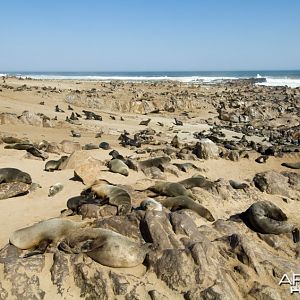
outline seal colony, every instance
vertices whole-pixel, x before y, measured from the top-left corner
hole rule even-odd
[[[297,89],[260,87],[242,83],[224,83],[214,86],[189,85],[172,82],[146,84],[142,83],[58,82],[20,80],[9,78],[7,86],[1,84],[0,99],[13,99],[0,116],[1,129],[0,210],[3,226],[0,241],[11,242],[0,251],[1,279],[0,290],[16,286],[9,294],[9,298],[34,298],[33,294],[16,295],[18,291],[28,291],[19,285],[24,284],[41,298],[40,288],[56,286],[59,294],[64,298],[70,297],[148,299],[150,294],[153,299],[198,299],[202,297],[222,298],[221,292],[231,299],[242,297],[258,298],[257,293],[274,295],[279,299],[287,299],[275,282],[280,280],[277,270],[292,269],[299,270],[299,221],[297,215],[299,195],[299,138],[295,104],[300,94]],[[23,93],[16,89],[25,83],[26,96],[22,101],[35,112],[23,113],[16,104]],[[207,280],[200,280],[205,272]],[[125,273],[118,268],[129,268]],[[15,276],[15,283],[8,281]],[[230,293],[233,286],[237,293]]]

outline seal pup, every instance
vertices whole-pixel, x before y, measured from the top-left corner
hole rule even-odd
[[[119,159],[112,159],[112,160],[108,162],[108,167],[111,172],[122,174],[122,175],[127,176],[129,175],[129,169],[127,165],[121,160]]]
[[[15,168],[1,168],[0,171],[0,184],[3,183],[18,182],[22,182],[27,184],[31,184],[32,182],[31,176],[27,173]]]
[[[100,205],[101,203],[101,201],[93,198],[92,195],[89,197],[86,195],[79,195],[81,196],[70,197],[72,198],[68,199],[67,204],[68,209],[71,209],[73,212],[78,213],[80,206],[82,206],[84,204],[96,204]]]
[[[43,161],[49,158],[49,155],[46,153],[42,151],[41,151],[35,147],[33,146],[25,150],[29,153],[36,157],[42,158]]]
[[[287,217],[282,210],[270,201],[258,201],[253,204],[244,212],[240,214],[241,219],[243,220],[245,224],[253,230],[260,233],[265,234],[278,234],[291,232],[297,228],[292,224],[287,221]]]
[[[109,150],[110,148],[110,147],[109,143],[105,142],[101,142],[99,145],[99,148],[106,150]]]
[[[121,155],[118,151],[114,150],[113,150],[109,152],[109,155],[113,157],[115,159],[119,159],[123,160],[125,159],[124,156]]]
[[[74,111],[73,110],[73,109],[69,104],[68,106],[68,110]]]
[[[75,130],[71,130],[71,136],[73,137],[77,137],[77,138],[81,137],[81,134],[78,132],[73,131]]]
[[[86,222],[75,222],[71,220],[60,218],[54,218],[42,221],[28,227],[17,230],[13,232],[9,239],[10,243],[20,249],[25,250],[34,248],[40,245],[41,242],[44,242],[48,245],[57,242],[74,230],[78,230],[80,228],[85,227],[90,223]],[[31,255],[42,253],[42,252],[38,250]]]
[[[48,194],[48,197],[51,197],[57,194],[58,192],[62,191],[63,187],[64,187],[63,184],[59,183],[57,183],[55,184],[51,186],[50,186]]]
[[[176,118],[174,118],[175,122],[174,124],[178,126],[183,126],[183,122],[179,120]]]
[[[146,120],[142,120],[139,124],[140,125],[148,126],[149,122],[150,124],[151,119],[150,118]]]
[[[163,209],[163,207],[161,203],[152,198],[148,198],[144,200],[140,203],[140,208],[143,210],[148,211],[153,210],[158,211],[162,211]]]
[[[232,188],[237,189],[243,189],[245,191],[248,187],[249,189],[249,185],[245,183],[237,182],[239,181],[229,180],[229,184],[230,184]]]
[[[93,184],[82,192],[81,195],[94,198],[99,198],[104,200],[100,202],[101,205],[105,204],[109,204],[118,207],[118,215],[125,215],[131,211],[131,198],[128,192],[120,187],[109,184],[106,180],[96,180]]]
[[[283,163],[280,165],[284,166],[288,168],[295,169],[300,169],[300,162],[295,162],[297,163]]]
[[[88,218],[94,218],[98,219],[100,218],[116,216],[117,214],[117,207],[109,205],[100,206],[95,204],[82,204],[78,209],[78,214],[82,216],[83,219]]]
[[[215,221],[215,220],[210,211],[200,204],[196,202],[192,199],[190,197],[181,195],[182,196],[170,197],[161,201],[162,205],[172,211],[173,211],[181,209],[189,209],[195,211],[197,214],[211,222]]]
[[[80,119],[76,116],[74,112],[72,112],[70,118],[68,119],[73,120],[78,120]]]
[[[105,266],[117,268],[125,268],[134,267],[140,264],[142,264],[145,259],[146,254],[150,251],[150,244],[148,243],[143,244],[134,241],[129,238],[109,229],[97,228],[84,228],[86,229],[81,229],[76,232],[74,231],[67,236],[59,245],[60,249],[70,253],[78,253],[82,252],[86,254],[95,261]]]
[[[270,156],[264,155],[262,155],[255,159],[255,162],[260,163],[266,163],[266,162],[269,157]]]
[[[69,156],[62,156],[60,159],[56,160],[50,160],[47,162],[46,163],[44,169],[45,171],[52,172],[55,170],[59,170],[59,169],[61,165],[68,157]]]
[[[64,110],[60,109],[58,105],[56,105],[55,108],[55,112],[60,112],[64,113]]]

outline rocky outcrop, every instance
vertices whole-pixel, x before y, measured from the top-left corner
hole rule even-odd
[[[199,158],[204,159],[217,159],[219,156],[219,148],[214,142],[209,139],[203,139],[196,143],[194,150],[193,149],[193,153]]]
[[[63,140],[60,144],[61,148],[62,151],[68,154],[70,154],[74,152],[75,151],[81,150],[82,147],[81,146],[79,142],[75,142],[67,140]]]
[[[290,198],[297,197],[298,199],[296,192],[292,190],[294,189],[295,191],[299,184],[299,176],[291,174],[293,172],[286,172],[282,174],[273,170],[264,172],[260,173],[257,173],[253,179],[255,185],[260,191],[265,192],[269,194],[275,194],[290,197]]]
[[[289,287],[277,285],[283,274],[300,273],[300,263],[294,259],[297,248],[290,237],[258,234],[252,231],[242,222],[218,220],[210,227],[206,225],[196,226],[199,216],[191,216],[185,211],[173,212],[161,211],[135,211],[125,216],[117,216],[96,220],[94,226],[113,230],[133,239],[153,243],[143,265],[126,269],[116,269],[102,266],[84,254],[66,254],[53,246],[48,253],[27,258],[19,258],[24,253],[11,245],[5,246],[0,252],[0,264],[4,276],[0,286],[0,294],[3,299],[45,299],[51,297],[97,299],[248,299],[289,299]]]

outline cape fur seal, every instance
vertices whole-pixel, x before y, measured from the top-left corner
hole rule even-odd
[[[15,144],[10,144],[5,146],[4,149],[8,149],[23,150],[27,150],[32,147],[34,147],[34,145],[30,143],[13,143]]]
[[[94,184],[82,192],[81,195],[82,195],[94,198],[98,198],[103,199],[100,204],[109,204],[118,207],[118,215],[126,215],[131,209],[131,198],[128,192],[120,187],[109,184],[106,180],[96,180]]]
[[[295,229],[295,225],[292,224],[287,221],[287,217],[282,210],[270,201],[258,201],[250,206],[247,210],[240,215],[242,220],[253,230],[260,233],[267,234],[279,234],[284,233],[291,232]]]
[[[31,176],[27,173],[15,168],[1,168],[0,171],[0,184],[3,183],[18,182],[22,182],[27,184],[31,184],[32,182]]]
[[[140,203],[140,207],[141,209],[146,211],[149,210],[162,211],[163,207],[161,203],[152,198],[147,198]]]
[[[51,197],[55,195],[62,190],[64,186],[60,183],[57,183],[55,184],[51,186],[50,186],[48,194],[48,197]]]
[[[194,201],[194,200],[189,197],[185,196],[178,196],[176,197],[170,197],[161,201],[164,207],[168,208],[172,211],[180,209],[190,209],[196,212],[197,214],[211,222],[215,221],[215,220],[210,211],[200,204]]]
[[[178,183],[173,183],[167,182],[159,181],[155,183],[155,185],[149,187],[148,190],[152,191],[158,194],[167,196],[171,197],[182,196],[182,195],[194,198],[194,195],[183,186],[182,184]]]
[[[112,159],[112,160],[108,162],[108,168],[109,168],[111,172],[122,174],[122,175],[127,176],[129,175],[129,169],[128,167],[122,160],[118,159]]]
[[[87,226],[88,222],[76,222],[66,219],[58,218],[55,218],[43,221],[42,221],[31,226],[17,230],[13,232],[9,239],[10,243],[18,248],[23,250],[30,249],[37,247],[40,243],[45,241],[49,244],[53,242],[57,242],[72,231]]]
[[[300,162],[295,162],[297,163],[283,163],[280,165],[284,166],[288,168],[295,169],[300,169]]]
[[[178,182],[179,184],[183,185],[186,189],[190,189],[196,187],[204,188],[205,189],[209,189],[213,187],[214,186],[214,182],[206,179],[204,176],[200,175],[196,175],[194,176]]]
[[[1,200],[24,194],[28,192],[30,189],[31,185],[23,182],[11,182],[7,183],[4,183],[0,184],[0,200]]]
[[[6,137],[2,137],[2,141],[7,144],[20,144],[24,143],[27,144],[31,144],[28,140],[14,137],[10,136]]]
[[[195,165],[192,163],[174,163],[173,165],[177,167],[180,171],[187,172],[189,171],[187,170],[193,169],[200,170],[200,168],[199,168]]]
[[[59,170],[59,169],[61,165],[68,157],[69,156],[63,156],[58,160],[50,160],[47,162],[46,163],[44,169],[45,171],[52,172],[55,170]]]
[[[161,157],[157,157],[155,158],[142,161],[141,160],[138,164],[139,166],[142,170],[146,168],[155,167],[162,168],[163,166],[164,165],[170,163],[171,159],[171,158],[167,156],[163,156]]]
[[[150,244],[143,244],[133,241],[127,237],[108,229],[98,228],[87,228],[73,232],[65,238],[65,240],[60,243],[59,248],[67,252],[76,253],[84,252],[95,261],[105,266],[121,268],[128,267],[134,267],[143,263],[146,255],[149,251]]]
[[[245,189],[249,188],[249,185],[245,183],[243,183],[236,181],[233,180],[229,180],[229,184],[230,184],[232,188],[237,189],[241,189],[245,190]]]

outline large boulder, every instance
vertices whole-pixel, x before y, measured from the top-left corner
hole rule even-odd
[[[201,139],[195,146],[193,153],[194,154],[199,158],[204,159],[217,159],[219,156],[219,148],[214,142],[209,139]]]
[[[67,140],[63,140],[60,144],[63,152],[68,153],[66,154],[70,154],[74,152],[75,151],[81,150],[81,144],[79,142],[75,142]]]
[[[19,118],[22,123],[34,126],[42,127],[43,125],[43,118],[39,115],[35,113],[28,111],[24,111],[20,117]]]
[[[60,167],[62,170],[67,169],[74,169],[74,174],[82,180],[84,184],[88,185],[93,183],[97,178],[98,177],[100,172],[103,168],[104,163],[103,162],[92,157],[90,151],[86,150],[82,150],[78,151],[75,151],[62,163]]]
[[[1,126],[3,124],[13,124],[11,125],[19,124],[22,122],[19,120],[17,115],[13,113],[1,113],[0,116],[0,122]]]
[[[292,195],[289,183],[289,178],[273,170],[269,171],[267,171],[259,173],[256,174],[253,179],[255,185],[260,191],[265,192],[269,194],[277,194],[279,195],[291,197]]]
[[[24,258],[25,252],[8,243],[0,252],[0,266],[2,273],[0,284],[0,299],[47,299],[51,298],[74,299],[82,298],[87,299],[186,299],[192,300],[201,299],[268,299],[273,300],[290,299],[290,290],[288,285],[277,285],[284,274],[300,274],[300,264],[294,255],[298,250],[291,238],[284,235],[276,236],[278,247],[267,241],[274,239],[275,235],[268,235],[264,240],[242,222],[220,219],[213,224],[200,226],[196,224],[200,217],[183,211],[170,213],[166,211],[161,212],[136,210],[125,216],[115,216],[105,219],[100,219],[89,226],[111,229],[134,240],[152,243],[144,263],[134,268],[114,268],[106,267],[94,261],[84,253],[68,254],[58,249],[58,243],[54,243],[45,254]]]
[[[90,157],[85,160],[84,160],[80,163],[76,163],[76,166],[74,170],[75,175],[80,178],[85,185],[89,185],[93,183],[99,176],[102,169],[103,171],[103,162],[92,157]]]

